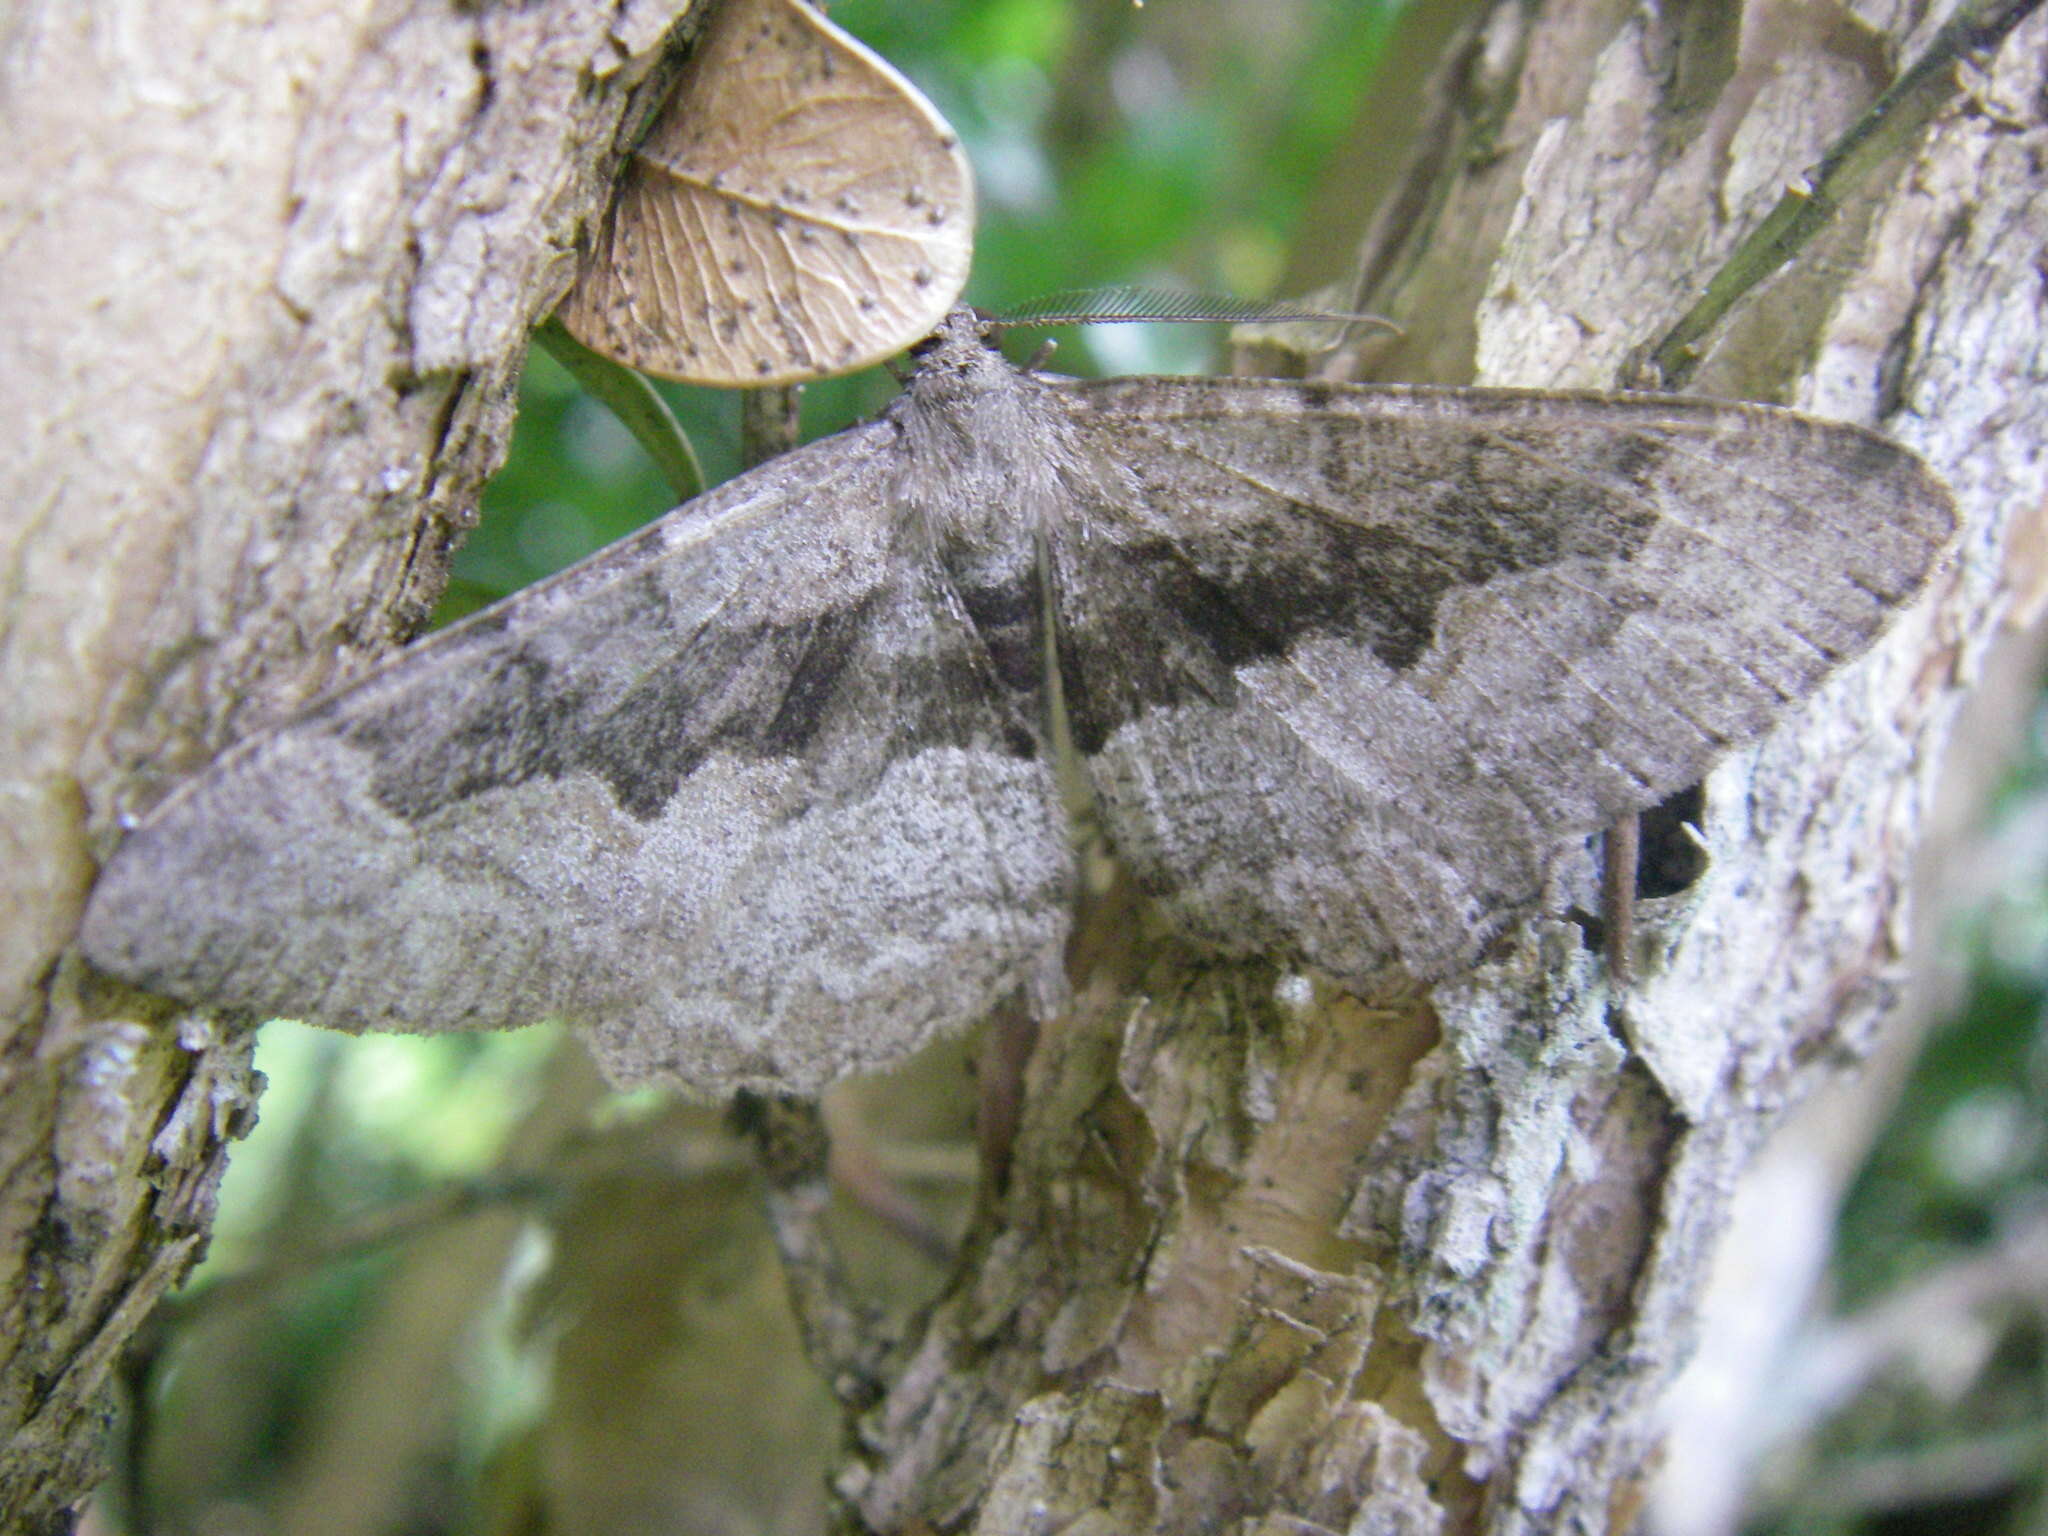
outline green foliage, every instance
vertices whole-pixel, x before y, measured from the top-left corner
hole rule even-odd
[[[1830,1276],[1836,1313],[1909,1328],[1908,1347],[1799,1451],[1801,1469],[1784,1517],[1754,1527],[1761,1536],[1801,1536],[1816,1530],[1851,1536],[2037,1532],[2048,1512],[2048,1314],[2041,1305],[2039,1261],[2026,1259],[2048,1209],[2048,859],[2048,705],[2042,705],[2020,759],[2009,771],[1989,827],[1972,843],[1972,884],[1985,893],[1981,905],[1959,916],[1947,940],[1969,972],[1958,1006],[1933,1029],[1841,1212]],[[1911,1497],[1890,1509],[1852,1497],[1865,1483],[1902,1489]],[[1925,1287],[1974,1275],[1978,1301]]]
[[[1995,862],[1983,907],[1963,915],[1949,941],[1965,958],[1972,979],[1960,1006],[1927,1040],[1895,1113],[1892,1132],[1879,1140],[1844,1209],[1836,1279],[1845,1307],[1861,1305],[1932,1267],[1971,1252],[2015,1221],[2038,1210],[2048,1187],[2048,1040],[2041,1027],[2048,1016],[2048,705],[2042,706],[2020,760],[2012,766],[1982,843],[1983,859]]]

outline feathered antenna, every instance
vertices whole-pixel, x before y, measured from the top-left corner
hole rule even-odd
[[[1043,296],[992,317],[1003,328],[1122,322],[1209,322],[1235,324],[1301,322],[1364,323],[1398,331],[1393,322],[1374,315],[1336,312],[1281,300],[1251,300],[1180,291],[1128,286],[1065,291]]]

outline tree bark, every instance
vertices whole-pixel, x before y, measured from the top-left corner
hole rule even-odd
[[[110,1365],[157,1297],[180,1280],[204,1248],[226,1144],[252,1123],[256,1089],[243,1022],[183,1014],[85,975],[66,954],[94,868],[120,817],[220,748],[353,673],[416,626],[443,585],[446,555],[503,451],[527,331],[569,281],[578,222],[602,205],[616,133],[638,89],[658,89],[663,36],[687,0],[551,0],[546,5],[466,7],[412,0],[155,6],[27,0],[0,22],[0,105],[10,149],[0,186],[9,228],[0,249],[0,418],[6,421],[5,587],[0,589],[0,763],[8,805],[0,904],[0,1530],[58,1530],[99,1471]]]
[[[1702,340],[1689,387],[1883,423],[1950,478],[1966,519],[1955,562],[1881,649],[1704,788],[1705,873],[1643,908],[1635,984],[1616,990],[1577,925],[1532,918],[1481,969],[1432,991],[1360,999],[1267,966],[1218,967],[1186,952],[1116,883],[1090,895],[1075,949],[1077,1006],[1045,1030],[1029,1068],[1005,1189],[985,1201],[951,1286],[905,1345],[837,1483],[849,1514],[876,1531],[1607,1532],[1629,1527],[1733,1188],[1773,1122],[1856,1054],[1898,989],[1906,875],[1934,764],[2007,592],[2007,535],[2042,507],[2040,252],[2048,242],[2043,22],[2034,16],[1846,196],[1815,239]],[[163,784],[357,668],[418,621],[503,440],[524,332],[566,284],[577,222],[598,209],[615,129],[678,4],[284,6],[260,23],[199,2],[162,14],[32,0],[3,24],[10,236],[0,253],[10,476],[0,682],[9,810],[0,952],[8,1031],[0,1090],[1,1526],[52,1529],[94,1475],[107,1371],[126,1336],[202,1247],[225,1149],[254,1104],[244,1031],[116,990],[64,959],[98,846]],[[1879,24],[1815,4],[1639,8],[1613,0],[1506,1],[1461,33],[1410,118],[1412,154],[1375,125],[1385,195],[1333,182],[1322,221],[1359,244],[1360,301],[1404,326],[1360,376],[1552,385],[1621,384],[1777,200],[1930,41],[1943,15]],[[1591,911],[1590,858],[1562,877]]]
[[[1432,990],[1358,998],[1268,966],[1223,967],[1181,950],[1120,887],[1091,902],[1074,949],[1078,1005],[1040,1035],[1004,1196],[984,1205],[964,1263],[862,1427],[864,1457],[839,1483],[866,1529],[998,1532],[1620,1532],[1638,1522],[1670,1381],[1687,1358],[1733,1191],[1781,1115],[1858,1058],[1902,990],[1910,861],[1960,699],[2009,600],[2004,549],[2043,503],[2040,253],[2048,244],[2047,27],[2039,16],[1847,139],[1949,18],[1912,14],[1887,27],[1826,6],[1640,7],[1607,0],[1510,1],[1478,11],[1414,106],[1415,143],[1403,167],[1377,116],[1380,191],[1369,206],[1333,185],[1322,222],[1361,231],[1359,304],[1402,326],[1353,371],[1373,378],[1577,387],[1656,383],[1651,351],[1805,173],[1841,146],[1846,173],[1810,188],[1830,217],[1693,345],[1662,358],[1696,392],[1774,401],[1882,427],[1921,451],[1956,489],[1964,518],[1954,559],[1883,643],[1757,746],[1719,765],[1696,806],[1702,865],[1676,894],[1640,900],[1634,982],[1618,986],[1579,924],[1532,917],[1473,972]],[[1560,881],[1595,913],[1589,868]]]

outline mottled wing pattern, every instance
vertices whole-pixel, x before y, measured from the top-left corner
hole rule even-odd
[[[560,318],[585,345],[650,373],[706,384],[746,387],[808,379],[870,365],[925,335],[961,291],[970,263],[974,215],[971,173],[957,138],[929,102],[885,62],[800,0],[723,0],[712,15],[663,114],[632,156]]]
[[[906,1054],[934,1027],[970,1018],[1056,961],[1068,919],[1070,852],[1052,775],[1037,741],[1039,700],[999,670],[937,557],[904,534],[895,429],[878,423],[804,449],[742,478],[510,603],[435,637],[281,729],[240,747],[169,800],[134,832],[100,882],[84,938],[96,963],[161,992],[351,1029],[491,1029],[553,1016],[586,1025],[615,1080],[677,1078],[709,1086],[772,1080],[799,1091]]]
[[[1547,854],[1698,779],[1718,752],[1756,736],[1840,659],[1861,649],[1928,572],[1953,523],[1945,490],[1909,454],[1871,433],[1777,411],[1694,400],[1131,379],[1067,387],[1078,440],[1122,469],[1121,492],[1052,531],[1058,653],[1072,728],[1118,850],[1195,933],[1234,952],[1295,953],[1341,975],[1361,976],[1397,958],[1425,978],[1467,961],[1513,907],[1537,894]]]

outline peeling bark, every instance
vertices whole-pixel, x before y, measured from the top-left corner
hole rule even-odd
[[[10,148],[0,187],[9,225],[0,249],[5,578],[0,588],[0,763],[8,805],[0,878],[0,1357],[0,1530],[58,1529],[99,1471],[109,1367],[142,1317],[204,1249],[226,1144],[251,1123],[256,1092],[246,1029],[112,989],[64,959],[99,849],[118,819],[224,745],[357,671],[419,623],[444,581],[446,555],[502,453],[527,331],[567,285],[579,222],[602,204],[616,132],[638,86],[657,88],[663,37],[685,0],[560,0],[520,7],[410,3],[137,6],[29,0],[0,21],[0,110]]]

